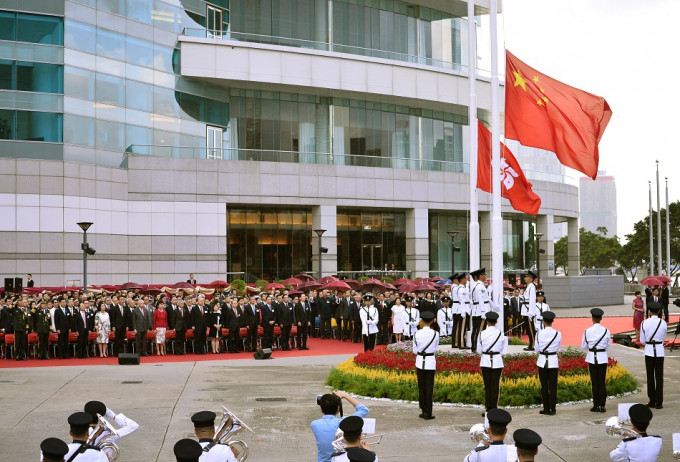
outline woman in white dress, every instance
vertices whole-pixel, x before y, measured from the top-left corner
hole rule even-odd
[[[106,311],[106,306],[104,303],[100,303],[100,309],[95,318],[96,329],[98,334],[96,342],[97,342],[99,351],[100,357],[107,357],[107,347],[109,342],[110,320],[109,314]]]
[[[404,330],[405,324],[404,320],[405,314],[404,307],[401,303],[400,297],[397,297],[391,309],[392,315],[393,333],[394,333],[396,342],[400,342]]]

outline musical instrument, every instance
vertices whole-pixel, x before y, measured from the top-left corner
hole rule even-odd
[[[488,445],[492,440],[486,429],[482,423],[479,423],[472,426],[469,432],[470,439],[475,442],[479,446],[481,444]],[[516,446],[514,445],[506,444],[507,456],[507,462],[516,462],[518,459]]]
[[[113,437],[118,437],[117,430],[101,415],[97,413],[98,422],[89,436],[86,441],[87,444],[98,448],[105,453],[109,461],[112,462],[118,459],[120,451],[117,445],[112,441],[107,441]],[[96,440],[102,436],[102,438],[98,441]],[[109,433],[104,434],[105,431]]]
[[[607,419],[605,426],[606,433],[610,436],[614,438],[628,438],[630,437],[639,438],[641,435],[631,428],[630,422],[626,420],[620,421],[616,415]]]
[[[335,439],[332,443],[334,450],[338,452],[344,452],[347,447],[347,443],[344,437],[344,433],[341,429],[336,430]],[[361,441],[366,443],[370,445],[375,445],[380,444],[383,436],[382,434],[378,435],[377,434],[369,435],[363,432],[361,436]]]
[[[240,462],[246,461],[248,456],[248,446],[243,440],[234,440],[233,438],[244,429],[246,429],[254,434],[254,431],[249,427],[233,413],[224,406],[222,406],[223,411],[221,420],[215,430],[215,435],[213,439],[214,443],[224,444],[230,447],[235,447],[239,453],[236,458]]]

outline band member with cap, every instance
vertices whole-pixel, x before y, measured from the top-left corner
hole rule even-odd
[[[373,305],[373,297],[370,293],[363,296],[364,305],[359,312],[362,325],[362,335],[364,346],[364,351],[374,350],[376,338],[378,330],[379,314],[375,305]]]
[[[645,346],[644,352],[645,356],[645,364],[647,376],[647,392],[649,400],[648,407],[654,407],[657,409],[663,409],[663,387],[664,343],[667,332],[667,325],[666,321],[660,318],[660,312],[663,306],[659,303],[652,302],[647,305],[651,316],[642,322],[641,326],[639,339],[641,344]]]
[[[437,323],[440,329],[440,336],[451,337],[453,332],[454,320],[454,312],[452,306],[452,299],[447,295],[443,295],[440,300],[443,306],[437,312]],[[452,336],[452,347],[454,342],[453,336]]]
[[[538,354],[538,358],[537,362],[539,379],[541,384],[541,392],[543,408],[539,413],[549,415],[556,415],[556,410],[558,371],[558,358],[557,354],[561,346],[562,337],[560,332],[552,328],[552,326],[555,316],[555,312],[549,311],[544,313],[543,320],[545,327],[537,333],[535,344],[535,349]]]
[[[542,443],[542,439],[539,434],[532,430],[524,428],[516,430],[513,434],[513,438],[517,452],[518,460],[520,462],[533,462],[538,451],[538,447]]]
[[[174,444],[173,451],[177,462],[198,462],[200,457],[203,453],[203,449],[199,443],[191,439],[181,439]]]
[[[88,433],[91,421],[91,415],[85,412],[77,412],[69,416],[68,421],[70,428],[70,434],[73,439],[72,443],[68,444],[69,450],[64,459],[73,462],[110,462],[105,453],[87,443]]]
[[[215,436],[215,429],[214,425],[216,414],[210,411],[201,411],[192,415],[191,419],[194,425],[195,436],[199,439],[200,444],[203,449],[203,455],[198,459],[202,462],[237,462],[238,451],[226,445],[214,440]]]
[[[346,443],[346,448],[344,452],[334,453],[331,460],[333,462],[364,461],[379,461],[374,452],[370,451],[370,446],[368,443],[361,441],[363,426],[364,422],[362,418],[358,416],[349,416],[340,422],[339,429],[343,431],[343,437]]]
[[[472,327],[471,341],[474,348],[478,341],[479,333],[482,328],[482,319],[485,314],[482,299],[482,291],[486,290],[483,281],[479,279],[486,276],[485,268],[482,268],[470,273],[470,274],[473,279],[470,289],[470,293],[469,297],[471,305]]]
[[[417,332],[420,319],[420,312],[417,308],[413,307],[413,297],[409,295],[406,295],[402,298],[405,304],[404,315],[405,324],[404,333],[404,337],[407,339],[412,339],[416,332]]]
[[[504,439],[507,433],[507,426],[512,420],[511,416],[506,410],[495,408],[488,411],[485,416],[485,428],[492,442],[483,442],[475,448],[465,457],[464,462],[504,462],[508,460],[508,446],[504,443]]]
[[[124,437],[138,430],[139,426],[137,422],[127,417],[122,413],[117,414],[113,411],[105,406],[104,402],[98,401],[88,401],[84,407],[84,412],[88,413],[91,417],[90,434],[98,423],[98,414],[106,418],[115,422],[119,427],[116,432],[118,435],[107,438],[107,441],[115,443]],[[97,445],[99,441],[109,435],[109,431],[104,429],[94,444]]]
[[[632,429],[639,435],[623,439],[616,448],[610,454],[610,460],[617,462],[626,462],[630,461],[641,462],[652,462],[656,461],[660,452],[662,444],[662,440],[659,436],[649,435],[646,432],[649,424],[653,416],[652,412],[648,407],[641,404],[635,404],[629,408],[629,413]]]
[[[534,283],[536,276],[532,271],[527,271],[527,273],[523,275],[524,282],[526,283],[526,288],[523,295],[523,303],[521,313],[523,320],[527,326],[529,333],[529,346],[523,349],[526,351],[534,351],[535,331],[535,327],[533,318],[536,314],[536,287]]]
[[[457,340],[457,346],[461,349],[467,349],[466,342],[466,333],[468,320],[471,313],[470,307],[469,292],[467,285],[467,278],[465,273],[458,273],[458,286],[456,292],[459,303],[458,315],[454,315],[454,320],[459,318],[460,322],[456,323],[454,329],[455,329],[454,336]]]
[[[593,407],[589,410],[592,412],[606,412],[606,375],[608,363],[608,351],[610,344],[610,333],[608,329],[600,324],[604,311],[599,308],[594,308],[590,310],[592,318],[593,326],[585,330],[582,341],[581,347],[588,350],[586,357],[586,361],[589,365],[589,369],[593,398]]]
[[[488,312],[486,315],[487,327],[479,336],[476,350],[481,356],[480,366],[485,389],[485,407],[487,411],[496,408],[498,403],[501,374],[504,366],[502,356],[507,353],[507,339],[503,333],[496,326],[499,315],[495,312]]]
[[[454,274],[450,276],[451,281],[450,294],[451,301],[450,303],[451,309],[453,316],[453,321],[451,329],[451,348],[459,348],[460,344],[458,343],[458,339],[456,335],[456,331],[460,322],[460,301],[458,297],[458,291],[459,287],[458,278],[458,273],[454,273]]]
[[[430,327],[434,318],[434,314],[429,311],[421,313],[421,318],[425,326],[415,334],[413,341],[413,352],[416,356],[416,369],[419,394],[419,406],[421,410],[419,417],[426,420],[430,420],[435,418],[432,414],[433,391],[436,366],[435,351],[436,353],[439,343],[439,334]]]
[[[536,314],[534,320],[535,330],[535,334],[545,327],[543,321],[544,313],[550,311],[550,307],[545,301],[545,295],[543,291],[536,291]]]
[[[68,445],[63,441],[57,438],[47,438],[41,442],[40,448],[42,453],[41,462],[64,462],[64,457],[69,451]]]

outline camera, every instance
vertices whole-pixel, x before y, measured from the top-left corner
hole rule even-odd
[[[680,298],[676,298],[673,302],[674,305],[680,307]]]

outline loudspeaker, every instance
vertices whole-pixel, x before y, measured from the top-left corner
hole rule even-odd
[[[135,353],[119,353],[118,360],[118,365],[140,365],[140,358],[139,354]]]
[[[20,292],[22,291],[23,283],[23,278],[19,277],[15,277],[14,282],[14,289],[16,292]]]
[[[631,346],[637,348],[639,348],[637,344],[633,341],[632,336],[628,334],[614,334],[612,337],[612,341],[621,345],[626,346]]]
[[[266,359],[270,359],[271,355],[272,355],[272,351],[269,347],[264,349],[260,349],[255,352],[253,356],[256,360]]]
[[[5,295],[14,291],[14,282],[13,278],[5,278],[4,281],[4,285]]]

